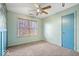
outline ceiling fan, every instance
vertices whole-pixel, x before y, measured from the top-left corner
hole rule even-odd
[[[37,8],[36,9],[31,11],[36,11],[36,16],[37,16],[44,13],[44,14],[48,14],[48,12],[44,11],[51,8],[51,5],[45,6],[47,7],[42,7],[41,4],[35,4],[33,5]],[[61,3],[61,6],[64,7],[65,7],[65,3]],[[29,15],[34,15],[32,13]]]
[[[47,14],[49,13],[44,10],[48,9],[52,7],[49,5],[45,7],[42,8],[40,4],[38,5],[39,4],[34,4],[34,5],[36,8],[36,15],[38,16],[40,14],[45,13],[43,14]]]

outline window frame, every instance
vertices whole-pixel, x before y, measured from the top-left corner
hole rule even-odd
[[[17,21],[17,37],[25,37],[25,36],[36,36],[38,34],[38,22],[36,20],[29,20],[29,19],[18,18],[18,21]],[[22,21],[22,23],[25,21],[27,21],[28,24],[27,24],[27,28],[23,30],[24,29],[19,27],[20,24],[19,24],[20,20]],[[23,31],[25,30],[25,31],[29,32],[27,34],[24,34],[22,35],[22,34],[20,34],[20,31],[22,31],[23,34]],[[34,22],[34,26],[36,26],[35,28],[32,28]],[[21,25],[24,26],[24,24]],[[34,33],[33,31],[35,31]],[[25,20],[23,21],[23,20]],[[26,27],[26,26],[25,26]],[[22,30],[21,29],[22,29]],[[23,30],[23,31],[22,31]]]

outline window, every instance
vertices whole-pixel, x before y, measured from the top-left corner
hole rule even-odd
[[[20,37],[26,36],[37,35],[37,28],[38,30],[37,26],[38,28],[37,21],[25,19],[19,18],[17,24],[17,35]]]

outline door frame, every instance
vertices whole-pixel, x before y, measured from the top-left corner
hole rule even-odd
[[[73,11],[75,12],[72,12],[65,14],[61,16],[61,45],[63,48],[63,43],[62,36],[63,34],[62,29],[63,29],[62,26],[63,28],[62,21],[62,17],[70,14],[74,13],[74,50],[78,51],[77,50],[77,11]]]

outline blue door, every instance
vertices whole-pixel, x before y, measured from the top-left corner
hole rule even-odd
[[[0,31],[0,56],[1,56],[5,55],[6,51],[6,31]]]
[[[3,31],[2,34],[2,55],[5,55],[6,51],[6,31]]]
[[[0,33],[0,57],[2,55],[2,51],[1,46],[2,48],[2,42],[1,37],[2,39],[1,31]]]
[[[62,28],[62,47],[67,48],[74,50],[74,13],[70,14],[67,15],[63,16],[62,17],[62,26],[61,24]]]

